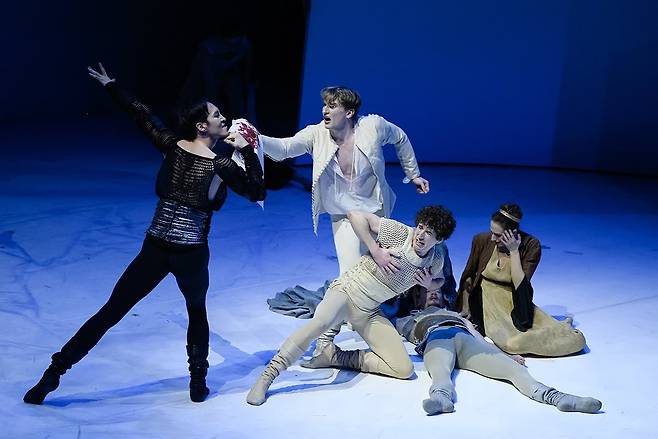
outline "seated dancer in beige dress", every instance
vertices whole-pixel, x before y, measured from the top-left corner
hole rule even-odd
[[[562,356],[581,351],[586,344],[584,335],[572,327],[570,318],[563,321],[558,321],[533,304],[533,289],[530,281],[541,259],[541,247],[538,239],[519,230],[522,214],[520,207],[515,204],[504,204],[491,216],[490,231],[478,234],[473,239],[471,252],[460,281],[459,294],[456,306],[464,315],[468,315],[481,334],[488,336],[501,350],[513,354],[532,354],[544,356]]]
[[[284,342],[279,351],[271,360],[247,396],[247,403],[258,406],[265,402],[266,393],[274,379],[300,357],[317,337],[337,322],[348,321],[369,346],[372,351],[342,351],[332,343],[326,346],[306,367],[342,367],[404,379],[409,378],[413,373],[413,367],[399,334],[387,318],[382,316],[379,307],[381,303],[403,293],[415,285],[420,285],[432,291],[438,291],[443,283],[442,270],[443,262],[442,253],[436,250],[435,245],[442,242],[452,234],[456,224],[451,212],[440,206],[428,206],[421,209],[416,216],[416,227],[412,228],[396,221],[380,217],[372,213],[353,211],[347,215],[356,234],[368,247],[369,253],[361,257],[357,264],[343,274],[330,285],[311,321],[296,331]],[[373,239],[372,233],[377,234],[377,240]]]

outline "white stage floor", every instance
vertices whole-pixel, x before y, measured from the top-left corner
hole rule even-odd
[[[172,278],[168,278],[107,335],[91,353],[63,377],[61,386],[40,407],[22,403],[22,394],[38,380],[54,352],[104,303],[121,272],[137,253],[157,200],[152,189],[159,158],[139,136],[106,133],[103,139],[59,137],[34,149],[23,138],[13,138],[0,165],[0,350],[0,400],[1,438],[100,438],[250,438],[348,438],[455,437],[466,438],[589,438],[658,437],[656,370],[658,366],[658,180],[568,172],[504,168],[420,166],[431,183],[431,194],[423,197],[401,183],[402,173],[398,166],[388,166],[388,179],[399,197],[393,217],[410,223],[417,208],[426,203],[442,203],[454,212],[459,225],[448,243],[457,278],[465,263],[473,234],[487,229],[489,215],[501,202],[515,201],[525,209],[524,229],[542,239],[543,259],[533,280],[536,304],[554,316],[571,315],[589,343],[586,354],[557,359],[527,359],[527,365],[536,379],[567,392],[596,397],[604,402],[601,414],[565,413],[527,399],[506,383],[493,381],[466,371],[456,373],[456,413],[427,417],[420,406],[431,383],[419,357],[413,357],[417,376],[407,381],[337,370],[306,370],[296,365],[277,379],[267,402],[259,408],[245,404],[245,394],[284,338],[305,322],[270,312],[265,301],[277,291],[297,284],[315,288],[338,273],[328,218],[323,217],[317,239],[312,232],[309,194],[295,187],[269,193],[264,211],[233,194],[214,219],[211,235],[210,289],[207,302],[211,332],[210,398],[202,405],[189,402],[185,339],[186,318],[184,302]],[[345,330],[337,339],[344,348],[362,347],[364,343],[353,333]]]

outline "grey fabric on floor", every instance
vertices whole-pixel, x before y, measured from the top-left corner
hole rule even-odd
[[[319,303],[322,299],[331,281],[327,280],[323,286],[316,290],[310,290],[298,285],[293,288],[287,288],[285,291],[276,293],[274,298],[266,299],[271,311],[288,316],[304,319],[308,319],[312,318]],[[456,288],[456,282],[453,275],[451,262],[447,247],[444,242],[437,246],[438,253],[444,258],[443,270],[442,270],[445,281],[441,288],[441,292],[450,305],[453,306],[457,295]],[[384,315],[390,318],[390,312],[383,308]],[[382,308],[387,307],[383,303]]]
[[[304,319],[308,319],[312,318],[318,305],[323,298],[326,291],[331,281],[327,280],[323,286],[316,290],[310,290],[298,285],[293,288],[287,288],[285,291],[276,293],[275,298],[266,299],[271,311],[288,316]]]

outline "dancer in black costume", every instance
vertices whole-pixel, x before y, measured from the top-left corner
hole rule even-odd
[[[207,238],[213,211],[219,210],[226,199],[228,186],[234,191],[252,201],[264,200],[265,194],[262,169],[253,148],[239,133],[229,135],[226,119],[211,102],[202,102],[181,113],[180,136],[164,127],[145,105],[121,89],[100,64],[97,71],[88,67],[89,75],[100,82],[119,106],[128,112],[164,157],[156,182],[156,192],[159,198],[154,216],[143,243],[142,249],[120,277],[107,303],[79,329],[77,333],[52,357],[52,362],[39,382],[24,395],[25,403],[41,404],[47,394],[58,387],[61,376],[88,353],[108,330],[119,322],[137,302],[150,293],[169,273],[173,274],[185,299],[189,320],[187,336],[187,350],[190,375],[190,399],[195,402],[203,402],[209,393],[206,383],[209,332],[205,304],[209,280],[208,271],[209,252]],[[245,171],[229,158],[216,156],[211,150],[220,138],[238,150],[244,158]]]

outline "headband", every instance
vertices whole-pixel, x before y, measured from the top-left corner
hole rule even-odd
[[[499,213],[518,224],[520,223],[520,219],[503,210],[504,209],[499,209]]]

